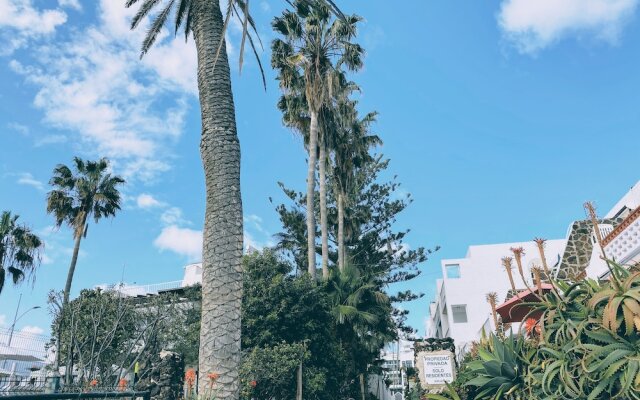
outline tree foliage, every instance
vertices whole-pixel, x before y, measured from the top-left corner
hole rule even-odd
[[[8,275],[15,285],[23,281],[27,277],[32,277],[40,262],[40,252],[43,246],[42,240],[25,225],[18,222],[19,216],[13,215],[8,211],[3,211],[0,215],[0,293],[2,293]]]
[[[180,294],[165,294],[143,298],[125,297],[117,291],[96,289],[81,291],[79,297],[70,301],[64,313],[59,312],[62,306],[60,293],[50,292],[50,306],[56,311],[52,327],[54,337],[58,336],[59,326],[63,327],[60,337],[60,349],[61,363],[74,372],[76,384],[82,385],[95,379],[106,386],[115,387],[120,379],[133,370],[135,364],[139,363],[142,367],[140,378],[150,371],[150,362],[159,356],[160,350],[169,350],[181,353],[184,357],[187,365],[197,365],[200,313],[200,288],[188,288]]]

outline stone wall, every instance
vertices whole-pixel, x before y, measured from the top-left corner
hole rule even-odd
[[[572,224],[564,253],[559,264],[557,276],[560,279],[574,279],[577,277],[582,276],[589,264],[593,248],[592,236],[594,232],[591,220],[583,220],[581,221],[576,221]],[[599,221],[600,224],[609,224],[615,227],[621,222],[620,218],[616,219],[604,219]]]

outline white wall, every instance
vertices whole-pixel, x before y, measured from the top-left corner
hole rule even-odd
[[[525,276],[529,278],[531,265],[542,265],[536,243],[526,242],[473,246],[469,247],[466,258],[442,260],[441,265],[443,272],[443,286],[436,296],[436,302],[440,302],[441,309],[443,296],[446,304],[446,314],[442,312],[441,317],[443,321],[443,335],[453,337],[457,348],[461,348],[468,342],[479,339],[481,330],[491,313],[490,307],[486,300],[486,295],[491,292],[496,292],[498,296],[498,304],[502,303],[511,287],[507,275],[502,266],[501,258],[507,256],[513,256],[509,248],[522,246],[525,250],[523,265]],[[547,241],[545,250],[548,266],[552,268],[564,251],[566,239]],[[466,305],[467,323],[453,323],[452,305]],[[460,278],[448,278],[446,272],[446,265],[455,264],[460,265]],[[525,289],[519,274],[514,260],[513,265],[514,278],[517,289]],[[430,335],[436,327],[430,326]],[[448,335],[445,326],[448,322],[449,330]]]

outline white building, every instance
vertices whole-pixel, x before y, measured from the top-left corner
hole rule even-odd
[[[381,351],[380,358],[382,361],[382,367],[384,371],[383,378],[390,383],[388,387],[392,395],[394,400],[404,400],[408,385],[407,380],[406,368],[414,368],[414,350],[412,341],[401,339],[389,344]],[[369,384],[370,390],[372,386],[371,381]]]
[[[606,257],[624,265],[634,265],[640,263],[640,182],[638,182],[621,198],[607,214],[606,218],[620,221],[616,226],[609,229],[606,235],[602,235],[604,249]],[[594,278],[605,278],[609,271],[607,265],[601,257],[601,250],[598,246],[594,246],[590,262],[587,271],[588,276]]]
[[[138,297],[151,295],[155,295],[161,293],[174,291],[202,283],[202,263],[193,263],[184,267],[183,279],[161,283],[144,285],[120,283],[122,284],[100,285],[95,287],[104,290],[110,290],[118,292],[126,296],[133,297]]]
[[[448,337],[453,338],[458,353],[464,350],[471,342],[480,338],[482,329],[488,332],[494,330],[491,314],[491,309],[485,296],[492,291],[498,294],[498,303],[503,303],[511,286],[501,260],[504,256],[512,256],[511,248],[522,247],[526,250],[523,259],[524,276],[528,279],[528,284],[532,285],[531,266],[541,266],[542,262],[536,243],[532,241],[489,245],[470,246],[465,258],[441,260],[441,264],[443,279],[438,279],[435,299],[430,305],[427,337],[441,338]],[[565,239],[547,241],[545,249],[547,263],[551,267],[559,263],[566,241]],[[525,289],[514,262],[513,274],[517,289]]]
[[[463,353],[470,342],[479,339],[483,329],[487,332],[495,330],[489,305],[486,300],[487,293],[497,292],[499,305],[505,300],[511,286],[501,263],[501,257],[512,255],[510,247],[522,247],[526,250],[522,261],[526,277],[530,277],[530,266],[542,264],[537,246],[534,242],[470,246],[466,258],[441,260],[442,279],[437,280],[436,295],[430,306],[427,327],[427,337],[443,338],[448,337],[453,338],[459,353]],[[547,262],[557,278],[563,279],[568,278],[575,279],[585,275],[594,278],[605,278],[609,270],[602,257],[602,250],[597,241],[597,232],[603,239],[604,251],[607,257],[625,265],[632,265],[640,262],[640,182],[637,182],[597,224],[596,230],[589,219],[574,222],[570,225],[565,239],[547,241],[545,251]],[[514,276],[517,289],[524,289],[514,261]]]

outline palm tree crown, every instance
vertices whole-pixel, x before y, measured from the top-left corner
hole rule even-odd
[[[292,3],[296,11],[286,10],[280,17],[276,17],[272,24],[275,31],[283,36],[283,39],[274,39],[272,46],[272,66],[279,71],[280,86],[286,93],[304,88],[306,100],[311,110],[317,112],[331,94],[332,81],[343,66],[354,72],[363,66],[362,59],[364,52],[361,46],[350,41],[356,36],[356,25],[362,18],[355,15],[332,19],[330,5],[321,1],[297,1]]]
[[[74,238],[86,234],[86,221],[92,217],[96,223],[104,217],[113,217],[120,208],[121,197],[117,187],[125,182],[120,176],[112,176],[108,171],[108,161],[104,158],[97,161],[85,161],[75,156],[74,161],[74,172],[65,165],[58,165],[54,170],[54,175],[49,182],[54,188],[47,196],[47,212],[54,215],[57,227],[66,224],[74,230]]]
[[[38,236],[31,232],[29,228],[24,225],[18,224],[19,215],[13,215],[8,211],[4,211],[0,216],[0,293],[2,293],[7,275],[11,275],[12,280],[14,284],[20,283],[25,277],[34,272],[40,261],[40,251],[42,247],[42,242]]]
[[[88,226],[87,222],[91,217],[96,223],[102,218],[115,216],[120,209],[121,197],[117,187],[125,182],[121,177],[112,175],[108,171],[109,164],[105,158],[95,161],[85,161],[75,156],[73,164],[73,170],[65,165],[58,165],[54,170],[50,183],[54,189],[50,191],[47,197],[47,212],[54,215],[56,226],[68,225],[73,231],[75,242],[73,254],[64,292],[64,306],[68,302],[71,285],[76,265],[81,238],[86,237]]]

